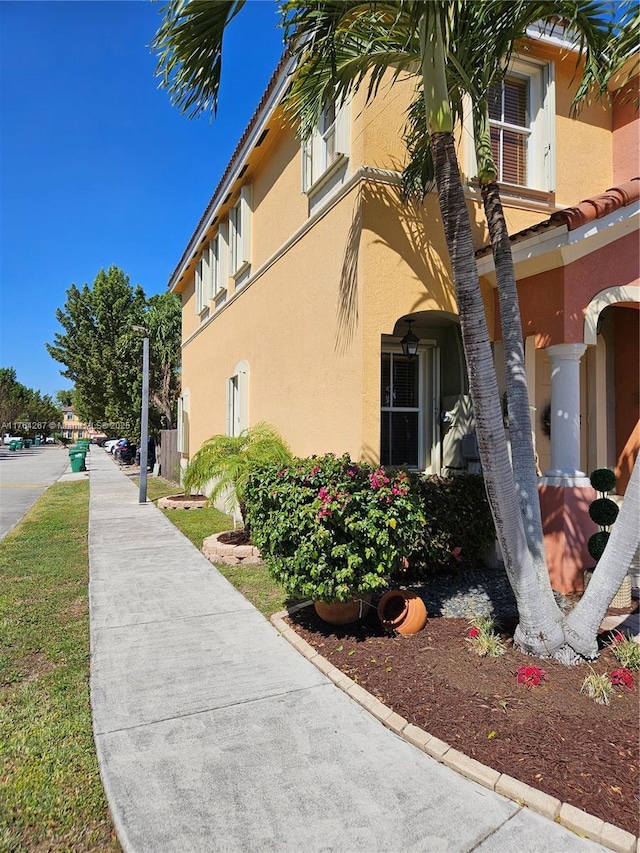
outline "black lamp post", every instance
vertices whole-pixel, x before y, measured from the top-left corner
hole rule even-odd
[[[418,352],[419,338],[411,331],[411,324],[415,321],[409,318],[404,318],[404,322],[406,322],[409,327],[407,332],[401,341],[402,350],[404,355],[409,358],[414,358]]]
[[[139,497],[139,503],[146,503],[147,497],[147,475],[148,453],[148,425],[149,393],[149,332],[144,326],[133,326],[134,330],[144,335],[143,344],[143,368],[142,391],[141,420],[140,474]]]

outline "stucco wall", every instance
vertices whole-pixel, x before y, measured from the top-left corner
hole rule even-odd
[[[225,430],[226,384],[238,362],[245,359],[249,365],[249,424],[266,420],[280,431],[296,454],[348,451],[359,456],[361,427],[361,359],[359,330],[345,343],[339,323],[340,277],[344,242],[352,218],[353,195],[345,198],[331,213],[302,238],[295,247],[220,312],[207,327],[183,348],[183,372],[190,389],[190,446],[193,453],[208,436]]]

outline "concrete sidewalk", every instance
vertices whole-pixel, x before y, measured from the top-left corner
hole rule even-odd
[[[91,690],[96,746],[105,789],[123,849],[137,853],[265,853],[355,853],[359,851],[434,853],[461,851],[539,853],[585,853],[607,849],[458,775],[392,733],[345,694],[294,649],[152,504],[139,505],[137,490],[106,453],[94,449],[91,460],[90,548]]]

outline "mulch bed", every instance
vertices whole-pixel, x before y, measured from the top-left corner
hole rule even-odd
[[[638,836],[639,703],[638,674],[632,691],[616,686],[609,706],[598,705],[579,691],[589,668],[587,664],[569,668],[550,660],[541,661],[523,655],[512,647],[513,623],[502,626],[507,649],[503,657],[480,657],[473,653],[466,638],[468,619],[431,617],[423,631],[411,637],[385,634],[373,607],[364,622],[342,627],[329,625],[318,618],[311,606],[289,616],[290,625],[325,658],[410,722],[479,761]],[[545,669],[549,680],[531,689],[517,682],[517,669],[534,664]],[[621,668],[606,646],[592,668],[599,673]]]
[[[237,546],[249,545],[253,545],[249,536],[245,531],[243,527],[238,529],[224,532],[218,535],[218,540],[220,543]]]

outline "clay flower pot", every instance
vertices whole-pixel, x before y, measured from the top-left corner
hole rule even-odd
[[[347,602],[332,602],[314,601],[314,608],[317,615],[324,621],[330,624],[341,625],[357,622],[367,614],[371,595],[359,597]]]
[[[416,593],[408,590],[390,590],[383,595],[379,602],[377,610],[380,620],[385,628],[404,635],[411,635],[423,630],[427,621],[427,611],[423,601]]]

